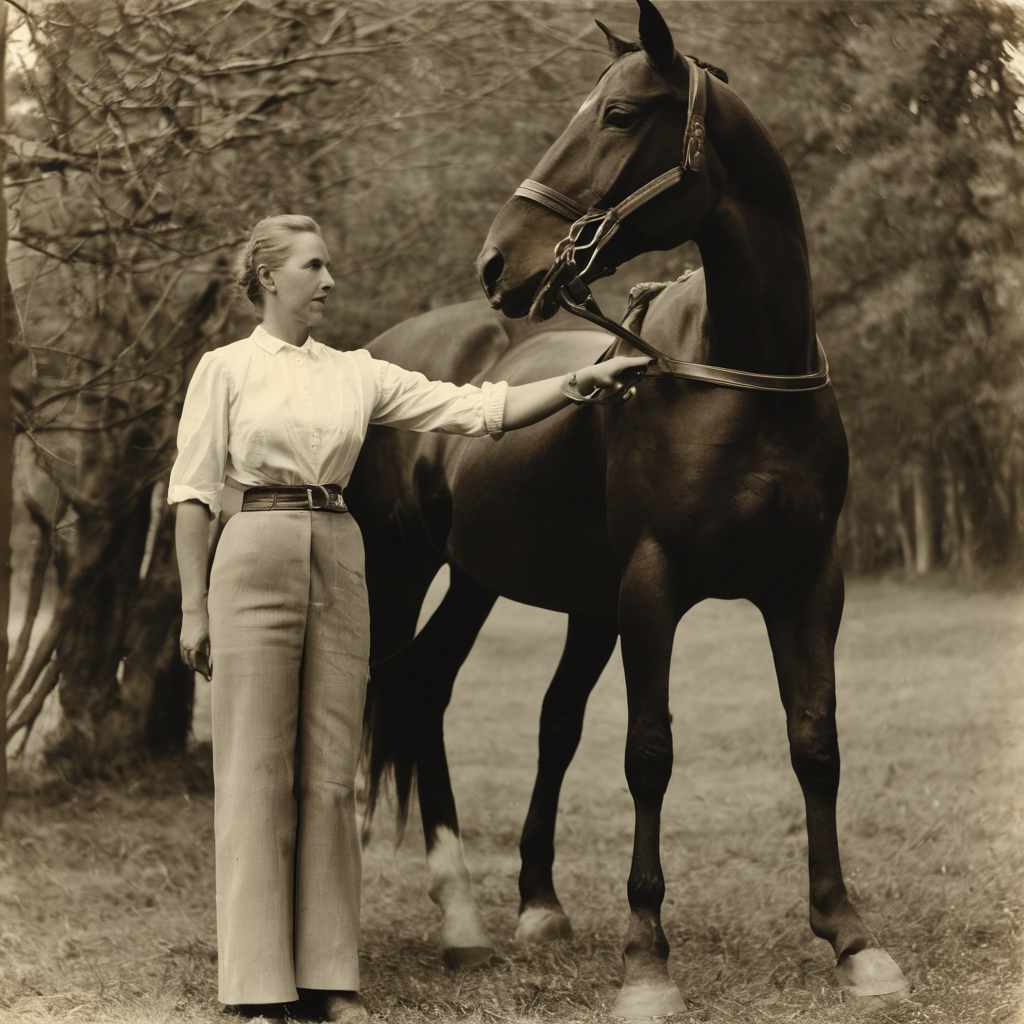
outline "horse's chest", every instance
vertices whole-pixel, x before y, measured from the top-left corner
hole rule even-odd
[[[743,574],[771,564],[802,560],[808,552],[828,544],[841,501],[828,480],[827,465],[755,440],[714,443],[673,438],[670,442],[634,448],[628,457],[614,460],[608,482],[608,533],[618,561],[626,565],[637,546],[647,541],[655,541],[673,563],[686,567],[686,571],[720,578],[725,573]]]

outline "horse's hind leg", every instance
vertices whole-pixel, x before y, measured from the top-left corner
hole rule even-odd
[[[417,706],[409,711],[417,716],[415,732],[415,760],[419,800],[426,844],[429,894],[442,912],[443,958],[449,966],[470,966],[487,961],[495,950],[471,892],[469,872],[464,859],[455,802],[450,781],[443,734],[443,717],[452,693],[454,681],[497,597],[452,565],[450,587],[441,604],[407,650],[407,668],[414,680]]]
[[[835,716],[834,648],[844,600],[842,571],[834,544],[818,570],[780,596],[759,603],[767,626],[786,715],[792,763],[804,795],[808,841],[811,927],[816,934],[832,943],[837,962],[836,977],[841,987],[854,996],[899,999],[909,993],[909,986],[898,966],[880,946],[849,900],[840,865],[836,824],[836,804],[840,770],[840,761]]]
[[[572,937],[571,925],[560,904],[553,885],[554,837],[560,786],[579,743],[587,700],[615,647],[618,631],[616,618],[570,615],[563,655],[544,699],[540,722],[538,771],[520,845],[522,864],[519,882],[521,902],[515,938],[518,942],[543,942]]]

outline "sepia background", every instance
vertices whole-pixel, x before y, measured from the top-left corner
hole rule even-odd
[[[233,256],[257,219],[277,212],[309,213],[323,226],[337,283],[317,341],[352,349],[407,316],[481,296],[472,264],[496,212],[573,114],[609,58],[595,16],[626,37],[636,36],[635,3],[370,0],[26,0],[7,22],[5,160],[15,445],[7,747],[11,797],[0,845],[0,1021],[215,1020],[211,798],[203,694],[178,661],[179,599],[166,485],[184,389],[202,353],[250,333],[253,315],[230,280]],[[818,324],[852,448],[851,482],[839,538],[851,587],[839,654],[840,734],[846,755],[840,833],[851,890],[915,986],[913,1002],[882,1010],[877,1020],[1010,1020],[1019,1008],[1024,618],[1024,6],[992,0],[908,2],[661,2],[679,49],[721,67],[776,140],[792,171],[807,230]],[[850,1014],[830,985],[827,949],[806,927],[805,837],[764,631],[749,605],[707,602],[681,625],[672,687],[678,761],[666,808],[667,933],[692,1020],[833,1020]],[[558,866],[578,941],[533,951],[507,946],[493,968],[462,975],[441,969],[416,835],[396,851],[384,819],[367,849],[364,975],[370,1012],[394,1020],[586,1020],[600,1018],[617,985],[633,815],[622,773],[624,699],[617,659],[595,692],[580,753],[565,785]],[[514,930],[517,837],[529,795],[539,703],[562,646],[561,617],[501,602],[461,678],[447,723],[452,770],[477,889],[496,939]],[[607,311],[621,315],[631,283],[674,278],[700,261],[695,246],[639,257],[595,289]]]

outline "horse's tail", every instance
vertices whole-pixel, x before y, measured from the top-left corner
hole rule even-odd
[[[443,718],[455,679],[497,597],[453,565],[448,592],[421,631],[399,651],[371,669],[364,718],[363,756],[368,773],[366,823],[370,820],[389,774],[395,780],[396,814],[399,836],[406,823],[410,804],[415,789],[417,759],[423,750],[433,750],[434,735],[443,742]]]
[[[367,799],[363,830],[365,839],[368,835],[369,823],[390,777],[394,782],[398,836],[402,835],[407,821],[409,808],[415,789],[416,749],[417,695],[411,682],[409,668],[411,643],[391,657],[373,667],[370,672],[364,711],[362,757],[368,774],[366,795]]]

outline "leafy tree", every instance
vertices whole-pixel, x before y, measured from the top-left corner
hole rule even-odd
[[[823,329],[840,341],[835,360],[837,385],[847,416],[855,458],[846,539],[855,563],[868,566],[891,559],[899,539],[903,560],[924,572],[940,561],[969,568],[1019,554],[1022,536],[1019,428],[1023,255],[1020,248],[1024,216],[1018,199],[1024,179],[1019,77],[1008,67],[1006,42],[1020,39],[1021,24],[1014,8],[968,0],[939,8],[924,4],[889,6],[858,5],[826,14],[825,27],[839,36],[834,84],[828,94],[837,113],[822,140],[842,156],[825,201],[812,206],[808,220],[819,258],[816,270]],[[878,75],[879,55],[894,46],[902,56]],[[872,523],[883,528],[871,538]]]

